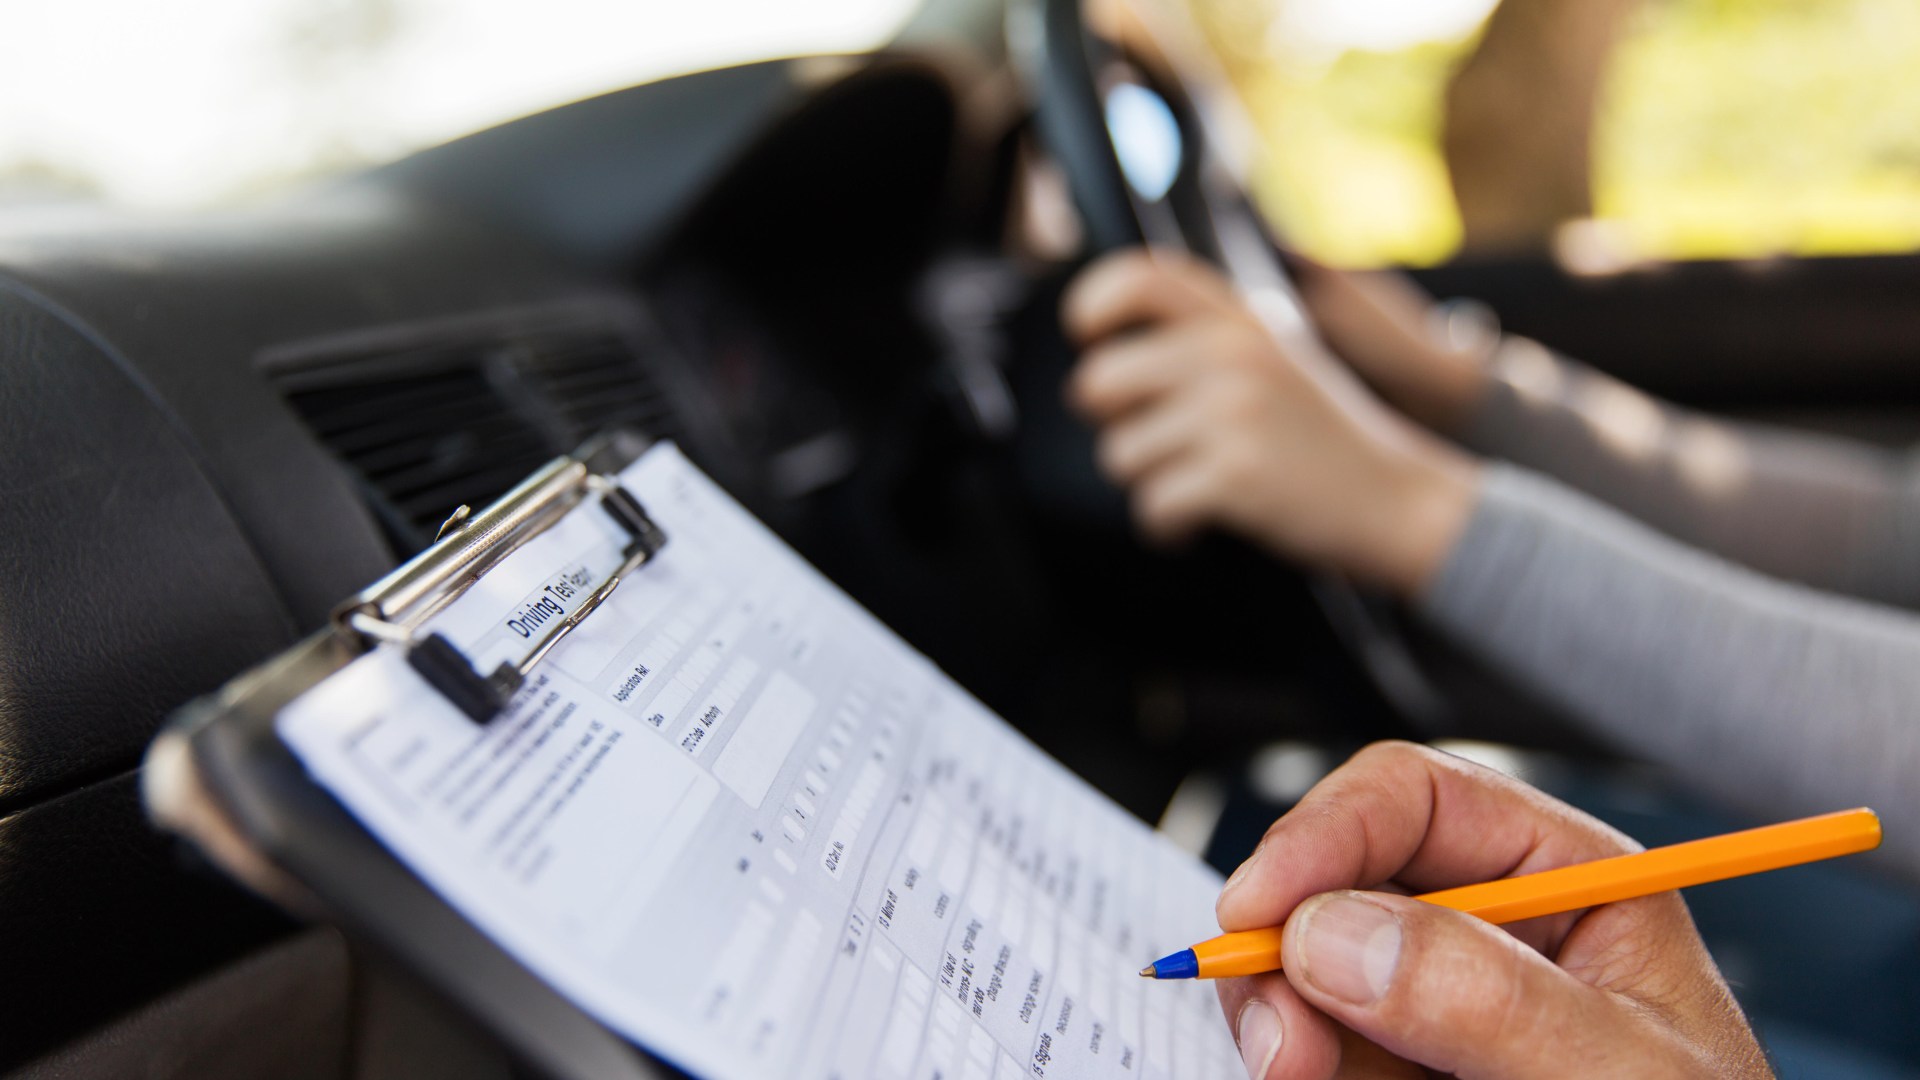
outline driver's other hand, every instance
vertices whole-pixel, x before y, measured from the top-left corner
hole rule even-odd
[[[1410,595],[1420,590],[1445,562],[1477,499],[1478,469],[1473,460],[1382,405],[1348,370],[1305,341],[1284,345],[1268,331],[1215,270],[1182,253],[1134,250],[1105,257],[1080,274],[1063,301],[1063,323],[1084,352],[1066,390],[1072,406],[1099,429],[1097,455],[1101,471],[1128,491],[1138,525],[1151,539],[1174,543],[1210,526],[1229,529],[1284,555],[1333,569]]]
[[[1501,927],[1401,896],[1521,874],[1634,851],[1632,842],[1607,826],[1517,781],[1430,749],[1402,742],[1371,745],[1321,782],[1271,829],[1223,889],[1217,909],[1220,926],[1229,931],[1284,925],[1284,972],[1222,981],[1216,989],[1252,1077],[1270,1080],[1442,1074],[1527,1080],[1576,1076],[1597,1078],[1770,1077],[1757,1042],[1702,942],[1679,895],[1672,892]]]
[[[1448,343],[1434,334],[1435,306],[1431,298],[1403,274],[1391,271],[1355,272],[1330,268],[1297,255],[1288,255],[1289,268],[1314,324],[1329,346],[1393,406],[1436,431],[1452,434],[1465,427],[1489,383],[1488,342]]]

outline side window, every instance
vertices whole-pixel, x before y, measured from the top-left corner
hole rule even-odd
[[[1910,0],[1186,0],[1256,124],[1263,147],[1256,193],[1298,245],[1326,259],[1353,264],[1429,264],[1459,255],[1569,249],[1613,257],[1670,259],[1896,252],[1920,249],[1920,6]]]
[[[1595,148],[1595,209],[1600,220],[1616,224],[1633,248],[1656,256],[1695,257],[1885,253],[1920,249],[1920,5],[1910,0],[1662,0],[1640,10],[1613,60],[1600,109]]]

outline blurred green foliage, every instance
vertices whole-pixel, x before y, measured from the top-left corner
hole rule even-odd
[[[1920,0],[1645,0],[1613,56],[1599,106],[1594,149],[1594,210],[1636,254],[1669,259],[1920,250]],[[1473,37],[1386,53],[1353,50],[1317,57],[1292,52],[1269,31],[1281,0],[1189,0],[1263,138],[1255,192],[1300,247],[1325,259],[1357,265],[1434,263],[1459,250],[1461,229],[1440,147],[1445,89],[1452,72],[1477,43]]]
[[[1620,222],[1638,249],[1682,257],[1901,251],[1920,247],[1920,4],[1912,0],[1652,0],[1616,56],[1596,138],[1596,215]]]

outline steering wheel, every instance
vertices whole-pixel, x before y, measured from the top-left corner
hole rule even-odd
[[[1204,124],[1179,87],[1165,85],[1086,27],[1079,0],[1027,0],[1009,11],[1009,37],[1015,60],[1036,96],[1035,121],[1040,139],[1065,176],[1091,246],[1097,253],[1146,244],[1185,250],[1220,267],[1277,339],[1317,345],[1314,331],[1262,219],[1226,168],[1207,154]],[[1420,669],[1394,604],[1331,575],[1315,575],[1308,582],[1333,631],[1355,656],[1385,698],[1409,723],[1428,734],[1441,734],[1450,725],[1445,700]]]

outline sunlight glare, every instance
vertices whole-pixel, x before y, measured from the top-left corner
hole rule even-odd
[[[198,0],[191,4],[157,5],[136,0],[63,0],[59,3],[0,5],[0,202],[89,191],[128,205],[180,205],[216,201],[317,173],[382,160],[563,102],[678,73],[778,56],[867,50],[887,41],[917,6],[917,0],[846,0],[798,5],[782,0],[700,0],[694,3],[551,0],[536,7],[517,0]]]
[[[1389,52],[1435,41],[1456,41],[1475,31],[1497,5],[1498,0],[1283,0],[1272,32],[1275,46],[1285,51],[1309,54],[1336,54],[1350,50]]]

